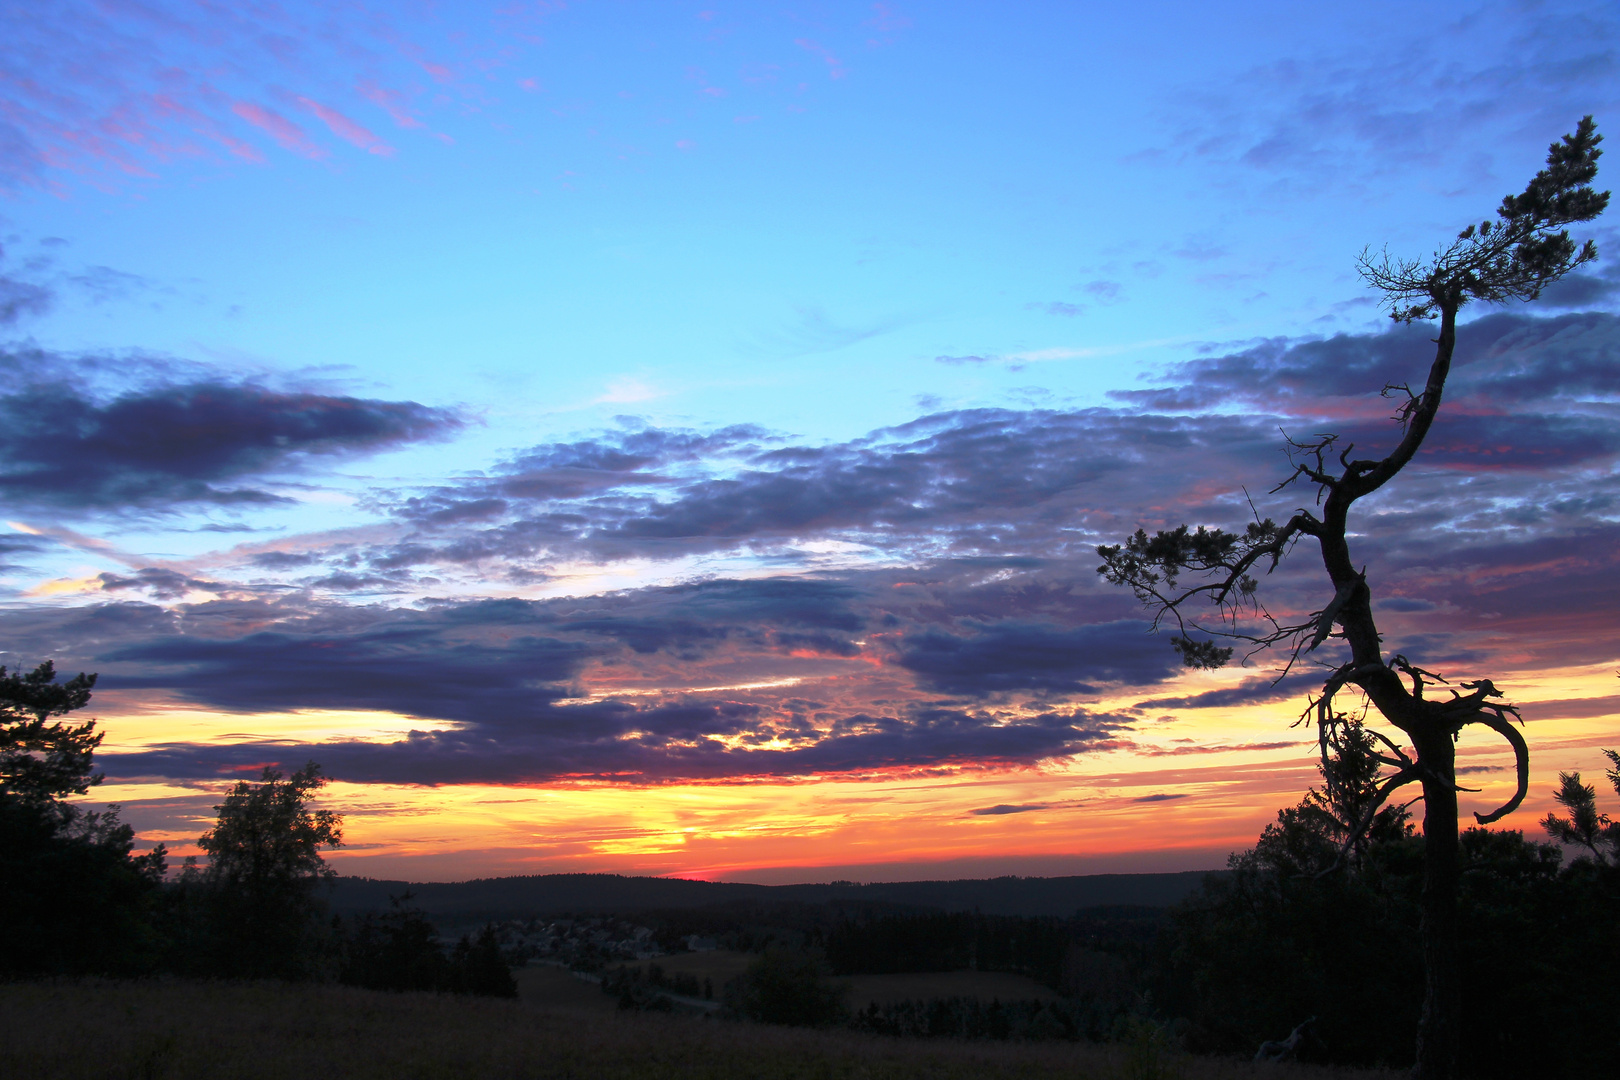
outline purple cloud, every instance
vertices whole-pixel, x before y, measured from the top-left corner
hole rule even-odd
[[[38,382],[0,394],[0,491],[11,503],[74,510],[166,507],[176,503],[250,504],[281,501],[279,497],[245,481],[271,473],[295,471],[313,458],[349,455],[447,435],[462,425],[452,412],[407,402],[391,402],[309,393],[278,392],[247,383],[205,382],[152,386],[103,400],[65,382]]]

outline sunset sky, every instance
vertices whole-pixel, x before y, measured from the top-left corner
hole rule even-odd
[[[142,841],[188,855],[231,782],[316,759],[334,779],[322,801],[347,819],[339,872],[427,880],[577,870],[775,882],[1197,869],[1219,866],[1314,781],[1315,730],[1293,725],[1322,672],[1266,653],[1219,672],[1189,672],[1128,593],[1100,581],[1095,548],[1145,528],[1283,518],[1312,493],[1287,488],[1283,436],[1335,432],[1371,452],[1397,437],[1381,386],[1423,380],[1433,327],[1393,327],[1354,271],[1364,247],[1421,258],[1518,190],[1585,113],[1620,133],[1620,9],[1612,3],[662,3],[64,0],[0,5],[0,664],[98,672],[100,802],[120,802]],[[1492,678],[1523,711],[1535,769],[1530,799],[1499,826],[1538,833],[1559,770],[1601,771],[1600,746],[1620,747],[1620,216],[1585,229],[1604,257],[1530,306],[1466,309],[1449,397],[1423,455],[1353,523],[1389,649],[1452,679]],[[1465,814],[1504,802],[1514,782],[1505,743],[1476,727],[1461,742]],[[1305,614],[1324,605],[1320,561],[1303,545],[1261,589],[1273,611]]]

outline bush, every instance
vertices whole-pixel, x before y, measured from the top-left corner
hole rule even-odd
[[[409,895],[391,899],[392,909],[385,913],[368,913],[352,921],[343,936],[341,965],[338,977],[341,983],[377,990],[446,992],[509,998],[517,996],[516,984],[502,955],[493,925],[485,927],[475,940],[463,936],[448,957],[439,944],[436,930],[421,911],[410,906]]]
[[[831,981],[821,958],[810,953],[773,947],[769,949],[740,976],[725,985],[722,998],[724,1004],[736,1014],[759,1022],[799,1026],[822,1027],[842,1022],[848,1014],[845,1000],[847,986]]]

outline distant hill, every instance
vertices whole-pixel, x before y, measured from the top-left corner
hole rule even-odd
[[[337,878],[331,901],[339,912],[387,908],[390,897],[410,891],[414,903],[430,915],[471,920],[496,920],[558,914],[614,914],[661,909],[689,909],[731,904],[822,903],[833,901],[892,904],[952,911],[978,910],[986,914],[1029,916],[1071,916],[1077,909],[1110,905],[1169,906],[1196,890],[1209,871],[1147,874],[1106,874],[1048,878],[1023,877],[860,884],[845,883],[772,885],[600,874],[564,874],[483,879],[454,883],[417,883],[349,877]]]

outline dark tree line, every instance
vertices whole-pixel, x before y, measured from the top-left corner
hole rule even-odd
[[[103,737],[92,720],[76,724],[61,718],[88,705],[97,677],[83,674],[61,682],[49,660],[28,673],[0,670],[0,920],[9,943],[0,953],[0,978],[93,974],[127,976],[165,972],[206,977],[334,980],[381,989],[414,989],[513,996],[516,988],[491,930],[444,950],[426,917],[405,905],[345,921],[327,918],[322,892],[331,875],[320,850],[341,843],[341,820],[331,811],[312,809],[311,799],[327,782],[314,762],[288,776],[267,767],[258,782],[238,781],[217,808],[215,825],[197,842],[209,858],[204,867],[189,857],[182,872],[168,881],[164,846],[136,855],[133,829],[119,821],[117,807],[92,813],[67,800],[101,783],[92,758]]]
[[[1328,791],[1374,791],[1377,781],[1351,741],[1349,755],[1337,754],[1322,766],[1325,783],[1267,827],[1254,848],[1231,858],[1229,874],[1209,877],[1200,892],[1172,910],[1150,966],[1147,987],[1162,1015],[1182,1021],[1186,1045],[1197,1051],[1245,1053],[1315,1017],[1299,1056],[1348,1065],[1410,1065],[1423,1006],[1421,929],[1425,850],[1400,811],[1393,812],[1343,865],[1345,807]],[[1479,1078],[1604,1075],[1614,1067],[1610,1018],[1620,1013],[1620,851],[1600,833],[1594,848],[1566,863],[1559,846],[1527,838],[1519,831],[1470,828],[1459,834],[1458,931],[1467,946],[1460,959],[1459,1074]],[[1570,773],[1558,793],[1571,816],[1548,815],[1543,828],[1562,841],[1579,821],[1602,823],[1594,791]],[[1609,777],[1620,796],[1620,768]]]
[[[1119,906],[1083,910],[1069,919],[938,912],[895,914],[843,921],[825,935],[824,954],[833,974],[844,975],[974,970],[1021,974],[1057,991],[1071,991],[1098,963],[1086,953],[1109,953],[1136,958],[1145,952],[1162,923],[1162,911],[1151,908]]]

